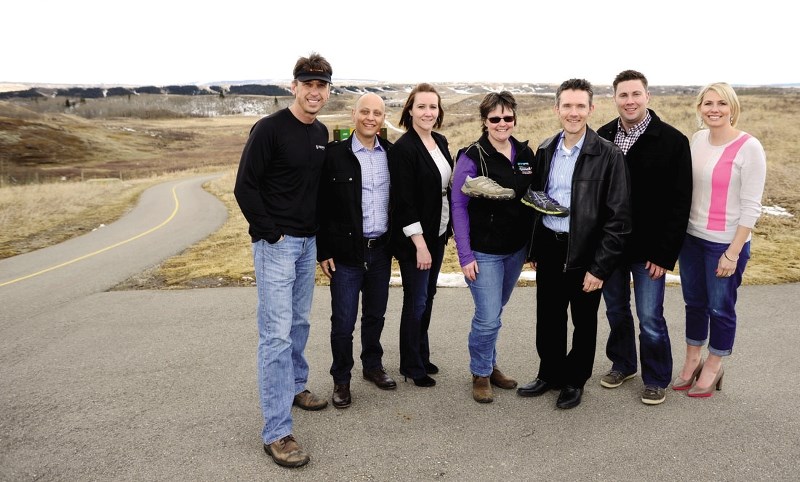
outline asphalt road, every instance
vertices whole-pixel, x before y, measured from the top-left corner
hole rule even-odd
[[[130,227],[111,237],[116,224],[83,238],[25,256],[36,261],[26,265],[18,258],[0,261],[0,324],[0,480],[568,480],[696,479],[701,480],[796,480],[800,455],[800,379],[795,353],[799,344],[800,285],[742,287],[739,302],[739,328],[734,355],[727,359],[723,390],[709,399],[692,399],[671,390],[664,405],[649,407],[639,402],[639,376],[612,391],[599,386],[599,378],[608,366],[603,350],[608,324],[601,315],[595,371],[579,407],[567,411],[555,409],[556,391],[532,400],[498,388],[493,404],[476,404],[471,398],[466,341],[473,304],[467,289],[439,289],[431,329],[432,360],[440,366],[436,388],[419,388],[399,377],[398,331],[402,288],[391,288],[384,340],[384,365],[399,382],[396,391],[382,391],[361,379],[358,360],[352,384],[354,403],[348,410],[294,411],[296,437],[312,456],[310,465],[292,470],[278,467],[264,454],[259,437],[262,423],[255,380],[255,288],[224,288],[177,291],[106,291],[109,287],[173,254],[216,228],[195,226],[218,212],[194,180],[162,186],[144,196],[141,205],[152,204],[146,220],[135,221],[142,206],[118,223]],[[506,309],[499,347],[501,369],[524,384],[535,376],[538,363],[534,346],[535,288],[518,288]],[[328,337],[330,302],[328,288],[316,288],[310,339],[306,350],[311,368],[309,389],[329,397],[332,386]],[[683,309],[679,286],[667,289],[666,311],[677,365],[683,356]],[[173,185],[180,200],[178,212],[165,226],[123,245],[24,280],[8,282],[114,244],[159,225],[176,209],[170,201]]]

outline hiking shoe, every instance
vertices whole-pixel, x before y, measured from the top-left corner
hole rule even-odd
[[[614,388],[618,387],[628,380],[634,377],[636,373],[627,374],[627,375],[617,370],[611,369],[607,374],[602,377],[600,382],[603,387],[608,388]]]
[[[288,435],[270,444],[264,444],[264,451],[271,456],[274,462],[279,465],[286,467],[299,467],[308,463],[310,459],[309,455],[301,448],[292,435]]]
[[[660,404],[665,401],[665,394],[666,392],[664,388],[656,386],[645,386],[642,392],[641,400],[644,404],[651,405],[655,405]]]
[[[315,411],[325,408],[328,404],[327,400],[319,398],[308,390],[304,390],[303,392],[296,394],[293,400],[293,405],[297,406],[304,410]]]
[[[489,377],[481,377],[473,374],[473,385],[472,392],[474,400],[479,403],[491,403],[493,400],[493,393]]]
[[[567,217],[569,214],[569,209],[561,205],[549,196],[543,191],[532,191],[530,186],[521,200],[522,203],[544,214],[552,215],[558,217]]]
[[[501,186],[495,181],[485,176],[478,176],[474,178],[467,176],[465,182],[461,188],[461,192],[466,195],[472,197],[481,197],[496,200],[509,200],[515,198],[515,191],[509,188],[505,188]]]

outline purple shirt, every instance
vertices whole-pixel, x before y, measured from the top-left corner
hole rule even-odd
[[[460,266],[464,266],[476,260],[471,248],[470,239],[470,228],[468,208],[470,197],[461,192],[461,186],[463,186],[467,176],[474,178],[477,174],[477,166],[475,162],[464,153],[456,161],[453,177],[453,188],[451,194],[451,212],[454,235]],[[516,151],[512,142],[511,165],[515,165]]]

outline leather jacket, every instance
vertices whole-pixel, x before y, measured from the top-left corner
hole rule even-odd
[[[569,227],[570,231],[564,270],[585,270],[602,280],[607,279],[622,259],[626,240],[631,231],[630,182],[622,151],[614,144],[598,136],[596,132],[587,127],[584,142],[575,165],[572,181]],[[532,189],[546,191],[551,164],[561,133],[547,139],[538,147],[535,157]],[[537,213],[532,234],[529,258],[532,262],[549,254],[537,252],[536,234],[545,228],[542,222],[542,216]]]

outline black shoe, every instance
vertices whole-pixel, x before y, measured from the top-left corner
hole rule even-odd
[[[396,382],[390,377],[386,373],[383,368],[377,368],[375,369],[363,369],[363,378],[375,384],[379,388],[385,390],[396,389]]]
[[[436,374],[439,372],[439,368],[434,364],[430,362],[425,362],[424,365],[427,375]]]
[[[525,397],[536,397],[542,395],[548,391],[552,389],[558,389],[555,385],[545,381],[538,378],[533,381],[527,384],[522,386],[517,389],[517,395]]]
[[[344,384],[334,384],[334,388],[332,398],[332,405],[336,408],[348,408],[351,404],[350,383]]]
[[[583,390],[582,388],[577,388],[567,385],[562,389],[556,402],[556,406],[561,409],[568,409],[576,407],[580,404]]]
[[[404,377],[404,381],[408,382],[408,378],[411,378],[415,385],[419,387],[431,387],[436,385],[436,381],[431,377],[427,375],[417,378],[409,377],[401,371],[400,372]]]

